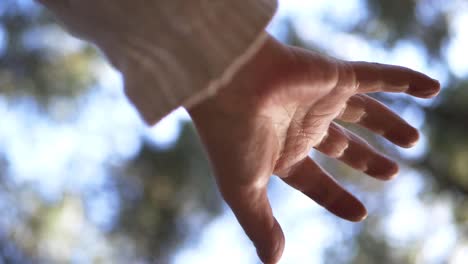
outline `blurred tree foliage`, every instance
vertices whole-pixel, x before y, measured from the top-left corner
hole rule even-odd
[[[111,236],[119,236],[130,237],[136,245],[138,255],[148,262],[156,259],[163,263],[168,263],[171,252],[179,246],[190,232],[194,231],[190,226],[190,220],[196,213],[200,226],[220,212],[220,197],[210,176],[208,162],[197,139],[194,129],[191,124],[185,124],[181,135],[177,143],[171,149],[162,150],[151,144],[145,144],[136,157],[122,168],[117,168],[115,175],[119,175],[115,182],[117,191],[120,197],[121,209]],[[198,226],[195,231],[201,231]]]
[[[443,1],[437,0],[418,0],[414,1],[406,0],[386,1],[366,0],[368,11],[368,17],[356,26],[354,31],[365,36],[371,40],[377,40],[388,46],[392,46],[398,41],[404,39],[412,40],[422,44],[428,54],[427,59],[440,59],[441,57],[444,45],[450,36],[449,20],[450,16],[447,10],[443,10]]]
[[[220,212],[221,204],[209,171],[209,167],[192,126],[185,123],[177,143],[169,149],[163,149],[142,138],[143,144],[140,150],[132,159],[120,164],[103,164],[112,176],[106,186],[107,190],[95,190],[95,192],[106,191],[115,194],[119,210],[110,228],[93,232],[103,233],[113,250],[106,255],[93,255],[92,261],[99,263],[112,260],[127,263],[134,261],[168,263],[172,254],[194,229],[186,219],[197,214],[196,230],[214,216]],[[366,0],[367,12],[364,18],[347,30],[371,41],[376,41],[389,48],[401,40],[410,40],[424,48],[428,60],[443,64],[449,77],[443,93],[433,106],[418,105],[426,114],[425,132],[428,137],[428,148],[424,155],[408,164],[424,173],[431,183],[426,191],[433,197],[448,196],[454,204],[453,212],[461,240],[468,240],[468,139],[465,135],[468,124],[468,81],[454,77],[443,57],[444,48],[451,36],[449,25],[450,19],[450,10],[444,9],[442,0],[408,0],[388,1]],[[44,116],[51,115],[48,105],[59,98],[69,101],[68,108],[78,98],[89,92],[96,81],[92,66],[99,57],[95,49],[82,43],[65,52],[57,48],[62,43],[53,43],[60,37],[54,38],[60,31],[48,13],[25,1],[3,0],[0,4],[0,32],[4,39],[4,48],[0,48],[0,97],[6,98],[10,105],[25,97],[32,98],[42,108]],[[73,218],[83,217],[83,197],[75,193],[66,194],[60,201],[50,202],[41,197],[33,186],[15,185],[8,174],[8,160],[2,157],[4,151],[0,149],[0,214],[0,263],[68,262],[67,254],[60,252],[48,252],[45,248],[61,249],[77,244],[77,234],[68,234],[69,240],[60,240],[66,229],[60,227],[69,212]],[[384,216],[386,208],[383,202],[375,207],[383,212],[369,218],[351,241],[342,242],[353,246],[354,256],[353,263],[414,263],[414,248],[395,255],[393,245],[374,232]],[[307,43],[302,40],[290,22],[288,42],[297,45],[315,47],[314,43]],[[343,259],[338,249],[327,250],[328,263],[350,263],[349,258]],[[352,173],[343,167],[332,163],[331,170],[351,175],[347,180],[353,181]],[[416,102],[410,100],[401,102],[397,107],[403,109]],[[47,242],[49,237],[60,242]],[[391,103],[391,99],[383,97],[384,100]]]
[[[0,79],[2,95],[11,97],[26,96],[32,96],[42,104],[46,104],[52,99],[57,97],[72,98],[78,96],[87,90],[93,82],[92,75],[89,71],[92,60],[96,55],[94,49],[87,47],[68,52],[59,53],[53,49],[62,45],[59,38],[53,39],[54,35],[60,34],[60,30],[52,18],[47,14],[29,4],[8,0],[4,0],[1,5],[0,17],[5,45],[0,58]]]
[[[443,73],[448,76],[442,92],[434,103],[429,106],[420,105],[415,101],[400,97],[396,103],[394,97],[378,94],[374,96],[402,112],[409,107],[416,105],[425,112],[424,133],[427,137],[427,149],[422,156],[413,161],[403,160],[402,162],[423,174],[426,179],[423,201],[435,201],[448,198],[454,204],[452,212],[457,226],[457,240],[462,242],[467,240],[468,232],[468,140],[466,133],[468,126],[468,76],[459,79],[452,73],[444,55],[449,41],[453,37],[450,24],[454,12],[441,0],[420,0],[414,1],[406,0],[390,1],[364,0],[367,11],[365,16],[348,30],[371,42],[377,43],[387,48],[393,48],[400,40],[409,41],[422,48],[426,55],[427,61],[441,64]],[[389,204],[382,201],[365,222],[364,226],[351,241],[344,241],[343,246],[352,244],[355,256],[351,262],[347,255],[343,260],[340,247],[335,246],[327,250],[327,263],[416,263],[415,257],[420,248],[420,242],[414,243],[412,247],[407,247],[402,251],[386,240],[385,236],[376,231],[376,227],[383,224]],[[303,40],[295,27],[290,24],[287,41],[295,45],[324,49],[318,44]],[[344,172],[341,165],[329,161],[328,167],[335,175],[346,174],[351,181],[360,181],[350,172]],[[386,144],[375,138],[370,138],[375,144]],[[387,153],[390,146],[385,145]],[[443,263],[449,263],[447,258]],[[366,199],[368,203],[372,199]]]
[[[197,215],[197,224],[202,225],[221,211],[221,204],[207,162],[192,125],[188,123],[183,126],[178,142],[169,149],[162,149],[142,137],[142,149],[131,159],[123,163],[102,165],[112,174],[104,190],[93,190],[85,194],[66,193],[57,201],[48,201],[42,197],[34,186],[16,185],[11,179],[12,175],[8,175],[8,160],[0,159],[0,210],[4,221],[0,220],[0,263],[67,263],[74,254],[68,250],[80,247],[80,234],[71,233],[67,225],[67,217],[72,217],[74,223],[79,222],[83,231],[103,233],[111,250],[88,254],[91,262],[116,263],[133,263],[138,260],[147,263],[168,263],[172,253],[190,234],[201,229],[188,221],[188,216]],[[59,123],[66,120],[56,119],[56,108],[50,107],[56,100],[65,100],[65,104],[58,111],[73,112],[78,106],[73,102],[90,92],[96,82],[93,64],[101,58],[93,47],[80,42],[67,44],[73,48],[64,49],[63,32],[49,13],[29,1],[3,0],[0,4],[0,30],[3,34],[4,47],[0,54],[0,96],[6,98],[8,104],[12,105],[25,98],[35,102],[42,114]],[[86,196],[92,196],[96,193],[108,192],[116,196],[118,209],[110,227],[97,231],[87,222],[84,211]]]

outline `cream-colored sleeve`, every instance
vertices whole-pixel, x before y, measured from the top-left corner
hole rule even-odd
[[[110,61],[124,76],[126,94],[147,124],[154,124],[165,115],[179,106],[189,107],[211,95],[231,78],[235,73],[262,45],[266,38],[265,28],[274,14],[277,6],[276,0],[39,0],[54,13],[73,34],[96,44],[106,55]]]

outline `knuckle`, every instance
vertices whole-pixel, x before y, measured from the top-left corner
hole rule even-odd
[[[346,95],[350,96],[354,94],[357,90],[359,87],[359,83],[357,80],[356,73],[354,69],[350,63],[346,62],[340,62],[338,67],[337,74],[338,80],[336,88],[340,91]]]

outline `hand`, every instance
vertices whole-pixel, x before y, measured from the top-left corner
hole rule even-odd
[[[364,94],[374,92],[403,92],[416,97],[427,98],[435,96],[441,90],[438,82],[418,72],[402,67],[363,62],[351,62],[334,59],[317,53],[283,45],[270,38],[256,55],[234,78],[227,86],[220,89],[219,93],[189,110],[210,158],[221,194],[233,211],[246,233],[253,242],[262,261],[266,263],[276,263],[281,256],[284,246],[284,235],[272,212],[267,196],[267,184],[272,174],[279,176],[286,183],[300,191],[337,216],[352,221],[362,221],[368,213],[360,201],[344,189],[325,171],[307,155],[313,148],[377,179],[389,180],[399,172],[397,164],[370,146],[366,141],[333,121],[340,120],[360,125],[402,147],[411,147],[418,141],[418,131],[382,104]]]

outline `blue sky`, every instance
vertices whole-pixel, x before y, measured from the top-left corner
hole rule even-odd
[[[140,148],[140,138],[142,134],[161,146],[170,147],[175,141],[180,131],[180,122],[188,120],[188,116],[183,109],[179,109],[152,128],[146,128],[121,92],[122,83],[120,75],[102,61],[97,61],[93,67],[100,73],[97,88],[80,100],[80,111],[77,119],[69,123],[57,124],[41,116],[34,111],[34,105],[27,99],[13,106],[0,96],[0,148],[5,152],[10,163],[10,169],[16,183],[34,183],[48,200],[60,199],[67,190],[83,191],[104,184],[107,175],[100,164],[112,157],[118,161],[132,157]],[[366,15],[361,0],[333,1],[281,0],[279,11],[269,30],[280,37],[279,21],[286,16],[293,16],[296,26],[305,40],[313,41],[330,53],[343,59],[375,61],[402,65],[426,72],[444,82],[447,73],[437,64],[428,65],[416,43],[402,41],[389,50],[350,34],[344,33],[320,18],[326,17],[342,27]],[[388,198],[395,202],[387,221],[375,230],[398,245],[412,244],[418,238],[423,238],[417,258],[418,263],[434,263],[452,253],[453,264],[468,263],[468,241],[458,241],[450,211],[452,206],[447,198],[429,204],[419,200],[418,195],[422,189],[422,175],[408,169],[396,180],[389,184]],[[284,229],[287,241],[286,249],[282,263],[321,263],[324,247],[338,243],[341,247],[359,224],[330,221],[333,217],[302,195],[273,180],[270,194],[274,211]],[[224,213],[209,224],[199,237],[193,237],[174,258],[174,263],[255,263],[257,258],[253,248],[230,211],[226,207]],[[76,248],[84,252],[97,245],[111,251],[110,247],[96,231],[94,225],[105,226],[114,213],[115,201],[111,194],[104,194],[89,201],[86,214],[78,201],[71,202],[70,209],[64,213],[63,224],[70,221],[71,225],[57,225],[57,232],[71,241],[87,230],[90,235],[83,241],[94,241]],[[463,55],[468,45],[468,14],[466,4],[462,1],[454,1],[443,6],[452,10],[453,20],[450,26],[454,37],[447,45],[444,53],[452,72],[459,77],[468,76],[468,64]],[[80,46],[83,43],[66,35],[56,27],[49,29],[51,33],[35,40],[44,45],[67,52]],[[424,119],[418,108],[403,113],[404,117],[418,127],[422,127]],[[423,140],[415,149],[402,152],[409,157],[416,157],[425,150],[424,135]],[[80,177],[66,177],[70,164],[81,166]],[[63,238],[56,238],[57,242],[49,241],[50,252],[63,242]],[[4,36],[0,27],[0,54],[2,51]],[[31,1],[23,0],[22,5],[26,8],[31,7]],[[343,247],[344,252],[352,255],[352,249]],[[417,103],[432,104],[417,99]],[[95,146],[91,152],[89,146]]]
[[[366,15],[360,0],[343,1],[322,1],[282,0],[278,13],[270,28],[270,32],[281,37],[281,31],[276,23],[286,16],[292,16],[301,36],[306,40],[311,40],[325,50],[343,59],[356,60],[364,60],[401,65],[425,72],[444,82],[447,77],[440,65],[428,65],[422,52],[416,44],[408,41],[400,41],[391,51],[372,44],[354,35],[341,32],[319,18],[326,16],[337,24],[345,26]],[[442,199],[433,204],[425,204],[418,197],[423,187],[422,175],[417,172],[406,169],[399,178],[389,185],[388,197],[394,202],[392,211],[384,225],[375,229],[397,246],[413,247],[418,238],[422,240],[419,253],[416,257],[416,263],[437,263],[450,258],[450,263],[459,264],[468,262],[468,244],[456,245],[457,237],[451,214],[451,205],[449,199]],[[275,214],[284,229],[286,237],[286,249],[281,263],[322,263],[323,251],[325,247],[337,244],[342,247],[343,253],[352,256],[352,248],[346,248],[342,242],[347,240],[343,228],[351,230],[360,224],[342,223],[338,225],[330,219],[332,216],[304,196],[274,181],[269,194]],[[243,234],[232,213],[226,207],[226,212],[207,227],[202,236],[196,243],[190,243],[177,255],[175,263],[255,263],[256,258],[254,250]],[[451,69],[459,77],[468,75],[468,63],[460,57],[468,45],[468,31],[462,29],[468,28],[467,9],[458,9],[451,26],[455,37],[448,45],[445,53]],[[404,118],[420,129],[425,117],[415,108],[403,113]],[[414,150],[400,150],[409,158],[418,156],[425,151],[425,135]],[[371,194],[382,200],[378,192]],[[423,104],[430,104],[430,102],[417,101]],[[447,8],[457,9],[455,5]]]

